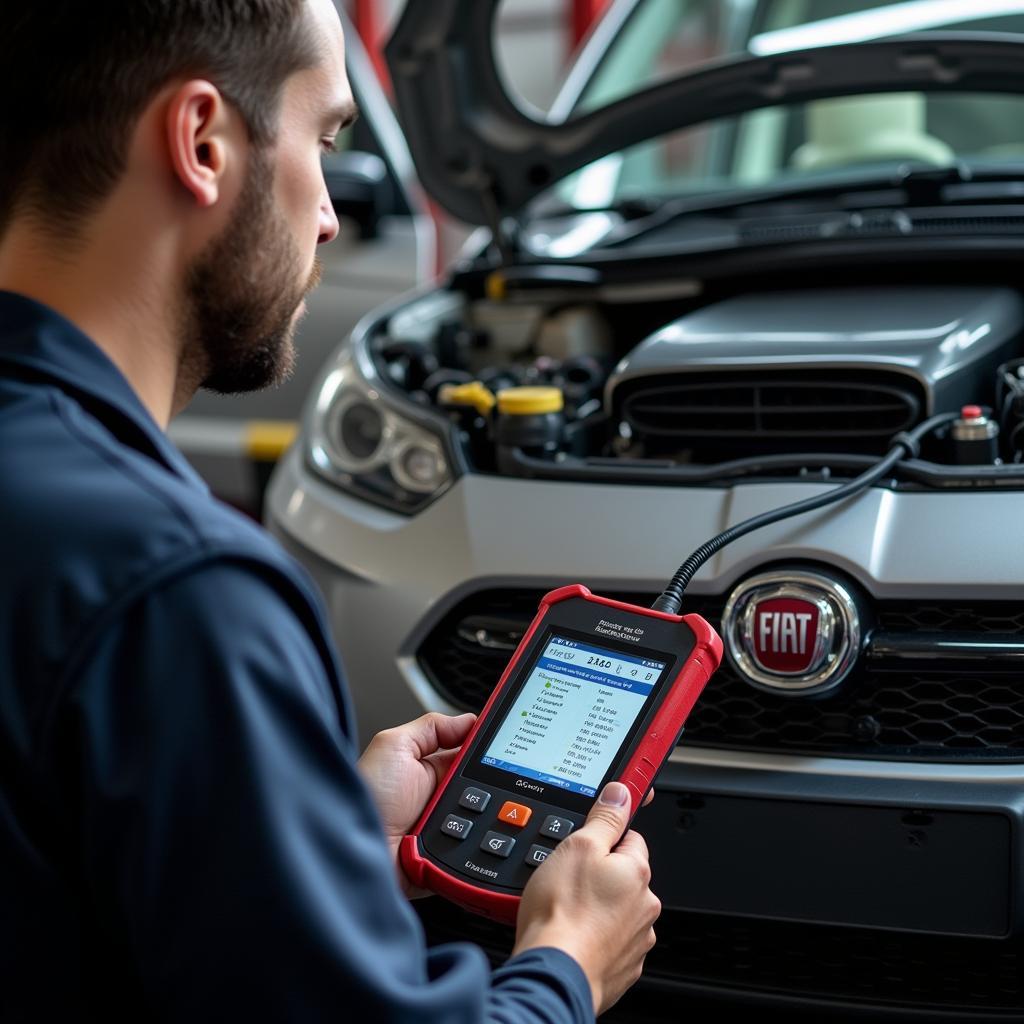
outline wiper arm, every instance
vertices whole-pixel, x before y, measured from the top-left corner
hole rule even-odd
[[[941,203],[944,197],[942,192],[950,186],[962,185],[975,182],[1024,181],[1024,166],[1016,165],[991,168],[973,168],[961,160],[944,167],[904,169],[894,177],[893,185],[906,190],[908,205],[931,205]]]
[[[581,207],[568,203],[550,201],[535,203],[529,210],[528,219],[532,221],[540,219],[580,216],[597,213],[615,213],[630,221],[651,215],[672,200],[658,199],[647,197],[624,197],[613,202],[603,205]]]
[[[814,202],[856,195],[858,208],[870,194],[876,194],[880,199],[896,191],[902,193],[898,200],[890,200],[883,205],[914,206],[937,205],[943,201],[943,190],[955,186],[969,186],[974,183],[993,182],[1024,183],[1024,164],[973,167],[959,161],[944,167],[923,167],[905,164],[890,172],[814,182],[803,181],[757,188],[731,189],[727,191],[665,200],[648,215],[631,221],[610,233],[602,243],[602,248],[621,244],[691,215],[720,213],[776,202]]]

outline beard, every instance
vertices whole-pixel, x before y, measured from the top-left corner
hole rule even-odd
[[[184,321],[185,328],[184,361],[192,372],[186,373],[201,387],[224,395],[256,391],[285,382],[292,373],[295,357],[294,336],[299,318],[296,314],[305,296],[319,283],[323,268],[316,258],[311,275],[302,281],[302,259],[285,219],[273,203],[273,166],[266,153],[256,150],[229,224],[198,256],[186,275]]]

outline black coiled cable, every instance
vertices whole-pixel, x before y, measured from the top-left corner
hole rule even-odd
[[[849,482],[828,492],[767,512],[730,527],[698,548],[679,568],[661,595],[652,605],[652,609],[673,614],[678,613],[686,587],[699,569],[710,557],[727,544],[753,531],[785,519],[835,503],[866,489],[890,472],[896,464],[906,458],[915,458],[918,454],[921,440],[929,433],[955,420],[959,413],[946,413],[928,419],[910,431],[898,434],[891,440],[891,450],[877,463]]]

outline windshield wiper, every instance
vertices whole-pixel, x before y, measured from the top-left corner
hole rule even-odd
[[[825,200],[846,210],[875,206],[927,206],[958,199],[993,198],[989,184],[1004,183],[1010,187],[999,194],[1005,198],[1020,198],[1024,193],[1024,164],[975,167],[959,162],[942,168],[902,165],[894,171],[815,182],[803,181],[760,188],[745,188],[663,200],[649,214],[633,218],[608,234],[601,244],[601,248],[617,246],[691,215],[744,211],[755,212],[759,206],[786,202],[793,213],[801,212],[799,207],[813,207]]]
[[[628,221],[648,216],[658,210],[670,200],[636,196],[638,197],[624,197],[610,204],[581,207],[570,203],[549,201],[536,203],[528,209],[527,221],[532,222],[544,220],[583,216],[599,213],[616,213]]]

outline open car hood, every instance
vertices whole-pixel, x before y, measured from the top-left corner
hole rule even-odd
[[[601,108],[558,123],[531,118],[507,95],[495,64],[493,23],[499,0],[409,0],[385,50],[399,113],[421,180],[429,193],[452,214],[467,222],[498,228],[503,218],[514,214],[551,185],[598,158],[674,130],[765,107],[863,93],[922,90],[1024,93],[1024,42],[1008,34],[929,33],[801,50],[775,55],[724,60],[652,86]]]

